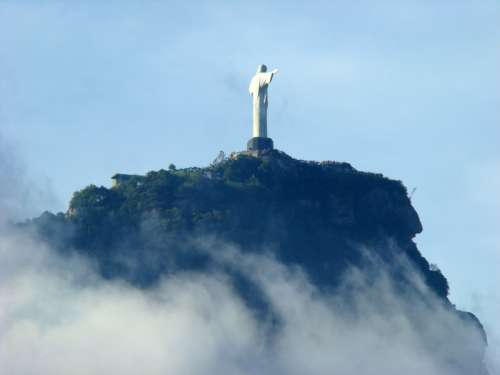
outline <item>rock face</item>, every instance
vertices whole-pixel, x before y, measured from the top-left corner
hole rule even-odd
[[[383,265],[402,295],[420,295],[412,280],[416,274],[430,294],[422,294],[421,299],[434,298],[482,335],[483,331],[479,321],[471,314],[456,311],[448,299],[448,282],[436,267],[431,267],[416,247],[413,237],[422,231],[422,225],[403,184],[378,174],[359,172],[347,163],[299,161],[277,150],[261,151],[257,158],[246,152],[238,153],[210,167],[151,172],[144,176],[134,176],[110,189],[92,185],[74,194],[67,215],[46,214],[31,222],[41,234],[61,249],[73,248],[96,259],[104,276],[124,278],[143,287],[153,284],[162,275],[180,269],[201,269],[210,267],[210,257],[195,249],[209,240],[233,244],[248,253],[271,253],[284,264],[300,267],[320,290],[336,290],[346,273],[353,268],[372,272],[374,264]],[[456,373],[485,373],[482,363],[483,345],[471,351],[471,357],[457,367],[470,369]],[[264,305],[247,284],[236,276],[239,290],[251,302],[260,307]],[[412,276],[406,271],[412,269]]]

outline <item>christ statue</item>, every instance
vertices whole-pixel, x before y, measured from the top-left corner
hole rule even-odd
[[[268,92],[268,86],[272,80],[273,76],[279,71],[275,69],[271,72],[267,72],[267,66],[262,64],[258,66],[257,72],[253,77],[250,83],[249,90],[250,93],[253,97],[253,137],[260,137],[267,138],[267,119],[268,97],[267,90]]]

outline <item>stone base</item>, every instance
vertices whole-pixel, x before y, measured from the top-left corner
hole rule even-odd
[[[274,146],[273,144],[273,140],[271,138],[263,137],[252,137],[247,143],[247,150],[250,151],[257,151],[272,150]]]

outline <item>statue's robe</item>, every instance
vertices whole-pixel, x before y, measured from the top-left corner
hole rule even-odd
[[[268,86],[273,77],[274,73],[270,72],[265,72],[261,73],[256,73],[250,83],[249,92],[253,97],[253,137],[267,137],[267,119],[268,97],[267,92]]]

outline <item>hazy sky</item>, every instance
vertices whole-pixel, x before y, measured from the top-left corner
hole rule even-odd
[[[41,209],[65,210],[72,192],[89,184],[110,185],[110,176],[117,172],[140,173],[167,167],[172,161],[179,167],[208,165],[221,149],[227,152],[242,150],[251,133],[251,102],[246,88],[259,62],[281,69],[270,89],[269,133],[278,148],[300,159],[347,161],[360,170],[379,172],[418,189],[412,198],[425,229],[416,239],[422,253],[441,268],[451,284],[451,298],[460,307],[471,309],[484,320],[493,341],[500,337],[500,327],[492,318],[500,312],[499,276],[500,250],[500,5],[498,0],[412,0],[244,1],[106,1],[0,1],[0,137],[0,146],[21,154],[25,178],[34,182],[34,192],[23,192],[27,215],[37,214]]]

